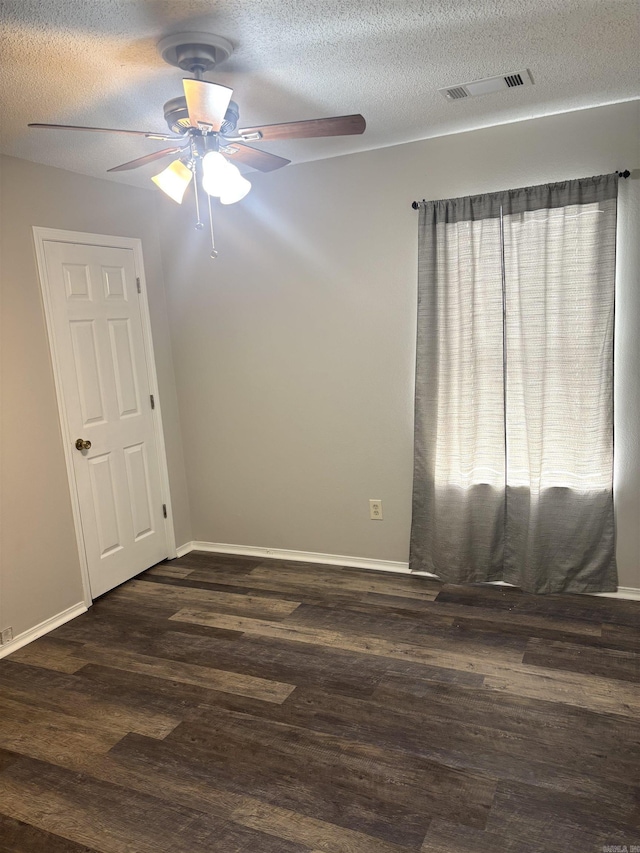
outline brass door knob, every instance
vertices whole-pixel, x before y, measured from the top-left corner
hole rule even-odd
[[[76,449],[80,451],[87,450],[91,449],[91,441],[87,440],[83,440],[82,438],[78,438],[75,443]]]

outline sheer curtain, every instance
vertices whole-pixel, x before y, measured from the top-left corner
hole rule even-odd
[[[616,590],[612,475],[613,457],[613,327],[617,174],[468,198],[424,203],[420,209],[418,334],[417,347],[413,513],[410,563],[412,570],[430,571],[454,583],[504,580],[533,592]]]

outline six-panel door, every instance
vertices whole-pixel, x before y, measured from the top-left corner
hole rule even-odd
[[[166,557],[167,548],[160,477],[133,251],[129,249],[44,241],[44,252],[51,294],[55,343],[62,380],[64,403],[73,450],[74,467],[92,595],[93,599]],[[91,443],[90,449],[75,449],[77,439]]]

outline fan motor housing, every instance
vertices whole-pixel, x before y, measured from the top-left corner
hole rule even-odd
[[[185,134],[190,126],[190,123],[185,96],[174,98],[166,102],[164,106],[164,117],[171,131],[180,134]]]
[[[186,134],[191,125],[187,108],[186,100],[184,96],[180,96],[167,101],[164,106],[164,116],[170,130],[175,133],[183,135]],[[236,102],[230,101],[222,124],[219,133],[224,136],[233,135],[237,127],[239,119],[239,109]]]

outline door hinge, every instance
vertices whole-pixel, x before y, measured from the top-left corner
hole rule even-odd
[[[139,277],[136,277],[137,292],[140,294],[141,292],[141,282]]]
[[[163,504],[163,517],[166,518],[167,518],[167,508],[166,504]]]
[[[154,395],[152,394],[150,394],[150,400],[151,408],[154,409],[155,409],[155,404]]]

